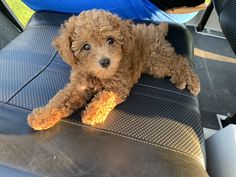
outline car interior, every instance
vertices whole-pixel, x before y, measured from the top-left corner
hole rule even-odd
[[[206,85],[212,82],[205,71],[200,72],[204,63],[196,59],[196,52],[201,56],[201,51],[196,49],[198,39],[205,43],[209,37],[212,47],[214,40],[224,40],[223,44],[227,43],[230,53],[227,61],[235,60],[236,46],[236,12],[236,0],[214,0],[205,10],[201,11],[200,21],[195,27],[184,24],[170,23],[167,39],[174,47],[177,53],[185,56],[196,63],[192,66],[200,76],[202,83],[202,95],[194,96],[187,89],[179,90],[170,82],[169,78],[157,79],[147,75],[143,75],[136,85],[132,88],[130,95],[125,102],[117,106],[109,115],[104,124],[91,127],[82,123],[80,115],[82,109],[64,119],[54,127],[45,131],[34,131],[27,125],[27,115],[35,108],[45,105],[69,81],[70,69],[69,65],[64,62],[52,45],[52,40],[57,34],[62,23],[69,18],[72,14],[48,11],[36,11],[32,16],[24,28],[7,5],[6,1],[0,1],[0,20],[1,24],[0,38],[1,42],[0,59],[0,176],[28,177],[33,176],[69,176],[122,176],[126,177],[141,176],[180,177],[206,177],[215,174],[213,165],[208,163],[214,160],[209,159],[206,133],[210,131],[210,134],[219,133],[221,128],[217,120],[216,113],[227,116],[227,112],[234,113],[236,104],[235,79],[235,64],[229,63],[228,72],[231,78],[223,77],[221,81],[230,81],[230,85],[224,85],[231,94],[218,105],[222,111],[211,109],[212,105],[217,104],[218,99],[212,90],[218,91],[211,85]],[[202,34],[213,9],[215,10],[217,15],[224,39]],[[229,118],[225,126],[233,124],[233,118]],[[134,23],[155,23],[143,20]],[[223,67],[218,60],[218,63],[210,66]],[[215,42],[217,50],[221,50],[216,42]],[[234,169],[230,173],[235,176]],[[206,105],[205,109],[200,106]]]

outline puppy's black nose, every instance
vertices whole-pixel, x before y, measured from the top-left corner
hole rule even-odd
[[[99,62],[102,67],[107,68],[110,64],[110,59],[108,58],[102,58],[102,60],[101,58]]]

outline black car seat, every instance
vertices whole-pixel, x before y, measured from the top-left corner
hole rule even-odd
[[[27,124],[27,116],[32,109],[46,104],[51,97],[68,82],[70,68],[60,57],[51,44],[53,38],[57,33],[61,23],[69,18],[70,14],[47,12],[36,12],[31,19],[26,28],[16,39],[0,51],[0,161],[0,175],[5,176],[12,174],[16,176],[53,176],[57,177],[64,176],[117,176],[132,177],[136,176],[185,177],[204,177],[208,176],[205,170],[206,165],[204,139],[199,110],[198,99],[186,90],[180,91],[167,79],[157,79],[144,75],[134,87],[128,99],[112,111],[104,124],[96,127],[90,127],[82,124],[80,118],[80,111],[65,119],[53,128],[46,131],[33,131]],[[190,33],[183,25],[171,24],[167,38],[175,47],[177,52],[186,56],[191,60],[193,56],[193,45]]]
[[[236,22],[235,24],[236,13],[235,8],[236,10],[236,1],[234,0],[213,0],[210,4],[205,11],[201,20],[196,29],[198,30],[196,31],[202,32],[213,10],[214,7],[219,17],[219,21],[222,31],[229,43],[234,53],[236,54]]]
[[[219,18],[220,25],[223,32],[235,54],[236,54],[236,21],[235,23],[236,15],[236,1],[234,0],[213,0],[214,6],[218,14]]]

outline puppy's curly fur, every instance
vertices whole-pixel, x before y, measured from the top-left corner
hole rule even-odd
[[[168,30],[168,24],[162,23],[159,25],[149,25],[141,24],[135,25],[130,21],[121,20],[119,17],[108,12],[100,10],[83,11],[79,16],[73,16],[62,25],[60,35],[55,38],[53,44],[65,61],[70,65],[72,69],[69,83],[51,99],[47,105],[43,107],[35,109],[28,117],[28,122],[31,127],[36,130],[44,130],[53,126],[63,118],[71,114],[77,109],[86,104],[86,101],[90,99],[93,94],[95,95],[83,114],[82,120],[86,124],[94,125],[103,122],[110,111],[118,104],[124,101],[129,94],[132,87],[138,80],[143,72],[158,78],[162,78],[167,76],[171,77],[171,82],[175,84],[180,90],[186,87],[196,96],[200,90],[200,84],[198,76],[192,70],[187,59],[180,55],[176,54],[174,49],[169,42],[165,40]],[[100,61],[105,59],[105,65]]]

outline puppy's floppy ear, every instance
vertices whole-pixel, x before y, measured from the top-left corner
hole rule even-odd
[[[135,44],[133,30],[133,25],[131,21],[127,20],[122,20],[121,23],[121,32],[124,38],[122,48],[123,48],[123,52],[126,54],[127,54],[131,51],[132,51],[133,48]]]
[[[70,17],[68,21],[67,21],[61,26],[60,33],[57,37],[55,37],[53,41],[53,45],[58,51],[61,56],[64,60],[64,61],[70,65],[72,65],[76,64],[76,58],[75,58],[72,50],[71,49],[72,36],[76,26],[76,22],[77,18],[76,16],[71,16],[73,17]]]

